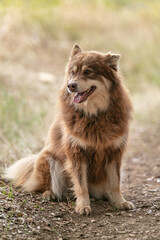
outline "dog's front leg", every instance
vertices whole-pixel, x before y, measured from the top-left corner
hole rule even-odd
[[[109,158],[109,162],[107,166],[107,186],[108,192],[110,199],[111,202],[116,208],[121,209],[133,209],[134,207],[133,203],[125,200],[120,190],[120,174],[121,160],[123,152],[123,148],[118,148],[120,149],[114,149],[111,153]]]
[[[85,158],[84,150],[81,148],[77,146],[75,147],[71,146],[73,147],[68,148],[67,153],[66,168],[71,178],[71,180],[73,184],[74,193],[76,198],[76,212],[82,215],[83,214],[84,214],[88,215],[91,211],[89,195],[88,191],[87,174],[87,162]]]

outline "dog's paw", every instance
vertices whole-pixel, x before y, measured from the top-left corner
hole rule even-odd
[[[113,205],[118,209],[121,210],[125,209],[123,210],[131,210],[135,208],[134,204],[132,202],[128,201],[123,201],[125,202],[119,202]]]
[[[51,190],[45,190],[47,191],[43,192],[42,197],[43,199],[48,200],[53,199],[54,200],[55,199],[55,195],[53,194]]]
[[[91,212],[91,207],[89,206],[81,206],[77,205],[75,209],[77,213],[79,213],[81,215],[89,215]]]

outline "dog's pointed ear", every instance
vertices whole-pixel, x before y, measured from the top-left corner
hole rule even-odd
[[[72,57],[79,53],[83,51],[79,45],[77,44],[75,44],[72,49],[71,53],[71,57]]]
[[[115,70],[116,72],[118,69],[118,62],[121,56],[120,54],[116,54],[109,52],[106,54],[105,55],[105,60],[108,66]]]

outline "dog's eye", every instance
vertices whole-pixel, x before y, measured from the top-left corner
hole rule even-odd
[[[74,71],[71,71],[71,75],[74,75]]]
[[[84,73],[84,75],[90,75],[92,72],[89,70],[85,70]]]

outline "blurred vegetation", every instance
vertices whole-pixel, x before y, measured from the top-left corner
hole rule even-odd
[[[35,151],[41,148],[43,142],[49,125],[54,117],[56,100],[58,91],[63,81],[65,64],[73,44],[77,42],[86,50],[96,50],[104,52],[110,51],[120,53],[122,57],[120,64],[125,81],[131,93],[136,112],[136,118],[142,121],[146,121],[157,122],[160,111],[160,99],[159,95],[160,79],[160,63],[159,59],[160,47],[159,41],[160,37],[160,0],[55,0],[0,0],[0,118],[0,143],[4,149],[3,153],[0,160],[3,161],[7,158],[13,159],[13,155],[17,158],[29,152]],[[12,146],[13,152],[8,154],[8,149]],[[40,73],[51,74],[45,80],[45,75]],[[15,148],[14,144],[19,146],[19,149]],[[53,81],[50,81],[50,76]]]
[[[43,42],[44,46],[50,43],[57,49],[63,45],[64,56],[68,56],[69,47],[76,41],[80,43],[85,49],[95,49],[103,51],[111,50],[122,53],[122,71],[124,72],[125,78],[131,91],[137,90],[143,87],[143,83],[147,81],[160,86],[160,77],[159,59],[160,45],[158,44],[160,37],[160,2],[157,0],[150,1],[150,0],[102,0],[84,0],[80,1],[64,0],[32,0],[28,1],[22,0],[6,0],[1,2],[1,21],[7,17],[14,21],[11,24],[17,35],[23,42],[22,34],[32,35],[30,41],[34,41]],[[36,42],[35,44],[37,48],[39,44]]]

